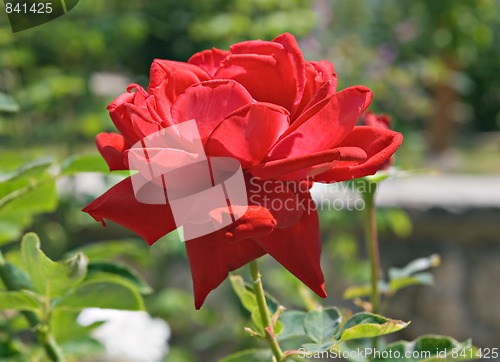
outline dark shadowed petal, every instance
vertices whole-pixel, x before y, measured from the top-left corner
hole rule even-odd
[[[212,50],[205,50],[197,53],[192,56],[188,61],[189,64],[193,64],[198,66],[205,70],[212,78],[216,72],[219,67],[221,62],[229,53],[228,51],[222,50],[215,48],[210,49]]]
[[[218,287],[225,279],[230,271],[237,269],[251,261],[265,254],[264,250],[248,237],[264,235],[262,230],[267,223],[267,233],[271,232],[275,224],[273,217],[265,208],[251,206],[246,214],[233,225],[229,231],[225,229],[194,239],[186,241],[186,248],[191,270],[195,299],[195,306],[198,310],[202,305],[210,291]],[[238,233],[243,233],[245,238],[240,238]]]
[[[312,290],[321,297],[326,297],[326,293],[324,289],[324,279],[320,264],[321,244],[319,232],[319,222],[317,212],[313,201],[308,192],[302,195],[304,211],[302,217],[298,222],[286,229],[275,229],[270,235],[255,239],[260,246],[275,259]]]
[[[99,133],[96,137],[96,145],[100,153],[108,165],[111,171],[116,170],[126,170],[127,168],[124,162],[124,153],[127,147],[126,146],[125,141],[122,135],[115,133]]]
[[[89,204],[82,210],[92,216],[95,220],[105,224],[105,219],[115,222],[133,231],[146,240],[148,244],[152,245],[156,240],[177,228],[169,205],[159,205],[145,204],[138,201],[135,197],[130,177],[113,186],[105,193]]]
[[[340,147],[332,149],[303,156],[287,158],[265,162],[249,169],[250,174],[265,180],[271,179],[280,180],[302,180],[313,177],[330,169],[334,163],[343,162],[355,163],[357,164],[367,159],[367,156],[364,150],[358,147]]]
[[[233,112],[245,105],[252,103],[253,100],[249,93],[239,84],[232,80],[213,80],[200,83],[190,87],[181,95],[177,99],[172,107],[172,116],[174,123],[181,123],[193,119],[196,121],[203,144],[221,121]]]
[[[277,143],[271,150],[267,160],[275,160],[290,157],[296,157],[326,150],[337,147],[339,142],[347,136],[354,126],[360,115],[368,106],[371,100],[372,93],[368,88],[361,86],[357,86],[345,89],[328,97],[319,103],[305,111],[289,128]]]
[[[363,149],[367,155],[367,159],[365,162],[348,165],[340,163],[329,170],[317,176],[314,180],[320,182],[335,182],[348,180],[374,174],[385,165],[384,164],[392,155],[401,144],[403,137],[400,133],[389,130],[365,126],[356,126],[353,130],[341,143],[341,147],[350,147],[354,146]]]
[[[224,156],[236,158],[242,163],[243,170],[257,164],[266,156],[270,148],[278,139],[281,135],[289,126],[289,112],[282,107],[267,103],[257,102],[244,106],[233,113],[221,122],[213,132],[209,138],[206,145],[207,154],[214,156]]]

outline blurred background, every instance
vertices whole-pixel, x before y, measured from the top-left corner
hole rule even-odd
[[[10,171],[29,161],[50,155],[57,162],[75,154],[97,154],[93,142],[96,133],[114,130],[105,107],[132,82],[147,86],[150,63],[156,58],[186,61],[194,52],[213,47],[226,48],[234,42],[257,38],[269,40],[286,31],[296,35],[307,60],[327,59],[334,63],[341,88],[362,83],[375,91],[371,111],[391,114],[394,129],[404,133],[405,141],[397,153],[395,166],[406,174],[381,185],[379,221],[382,264],[386,273],[390,267],[402,267],[415,258],[440,253],[442,265],[432,271],[435,283],[404,289],[392,298],[385,313],[389,317],[413,321],[399,336],[410,340],[424,333],[448,334],[462,341],[470,337],[479,347],[498,347],[500,332],[500,286],[500,90],[500,0],[426,0],[415,2],[361,0],[341,1],[319,0],[174,0],[102,1],[81,1],[70,13],[49,23],[13,35],[4,12],[0,16],[0,88],[5,106],[0,113],[0,172]],[[26,215],[0,211],[0,246],[13,249],[24,231],[33,230],[40,234],[46,253],[57,259],[72,249],[90,245],[99,257],[118,260],[135,266],[155,290],[146,297],[149,314],[169,322],[171,335],[165,361],[211,361],[254,343],[241,331],[249,320],[227,283],[211,294],[201,312],[193,309],[190,276],[183,245],[174,236],[167,236],[150,248],[124,229],[111,224],[105,229],[79,210],[116,181],[116,176],[82,174],[58,181],[57,193],[43,198]],[[346,288],[370,280],[363,246],[360,211],[321,210],[324,248],[323,261],[329,294],[328,303],[359,311],[355,303],[342,297]],[[297,294],[297,300],[281,300],[287,307],[302,306],[305,292],[292,276],[265,257],[265,283],[277,297]]]

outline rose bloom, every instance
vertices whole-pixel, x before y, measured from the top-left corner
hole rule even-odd
[[[370,111],[364,113],[359,121],[360,125],[368,126],[378,128],[387,129],[391,129],[392,120],[390,115],[374,113]],[[379,169],[381,170],[385,170],[391,167],[394,162],[394,156],[392,156],[382,164]]]
[[[127,170],[127,150],[143,138],[164,128],[195,119],[207,156],[232,157],[241,163],[247,185],[248,211],[231,225],[205,236],[186,241],[186,248],[192,274],[196,309],[200,308],[209,292],[217,287],[232,271],[268,253],[321,297],[325,297],[324,280],[320,265],[321,246],[318,216],[309,192],[312,181],[328,183],[347,180],[373,174],[390,158],[402,141],[402,135],[389,129],[354,125],[371,102],[372,92],[364,86],[356,86],[337,91],[337,78],[332,64],[327,61],[305,61],[294,36],[283,33],[272,41],[246,41],[232,45],[229,51],[214,48],[197,53],[190,58],[187,63],[158,59],[153,62],[147,91],[134,83],[108,106],[111,118],[119,133],[101,133],[96,137],[97,148],[112,170]],[[98,221],[111,220],[135,232],[151,244],[176,228],[170,205],[150,205],[136,201],[130,177],[116,185],[83,209]]]

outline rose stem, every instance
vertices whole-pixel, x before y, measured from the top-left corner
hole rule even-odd
[[[375,196],[377,188],[377,183],[364,180],[365,186],[362,196],[365,203],[365,213],[364,222],[366,245],[371,267],[371,312],[375,314],[379,313],[380,298],[379,287],[379,282],[381,271],[381,266],[379,248],[377,227],[376,218],[376,213]],[[373,338],[373,348],[376,348],[378,343],[377,338]]]
[[[277,361],[282,361],[283,357],[283,353],[272,331],[274,327],[271,318],[265,297],[265,294],[262,282],[261,275],[258,268],[257,262],[258,261],[254,260],[249,263],[250,272],[252,280],[254,292],[255,294],[260,316],[264,327],[265,337],[268,342]]]
[[[366,191],[362,193],[365,203],[365,210],[366,214],[365,219],[365,233],[366,243],[371,269],[371,297],[372,313],[377,314],[379,311],[380,298],[378,284],[380,276],[381,265],[380,260],[379,247],[377,231],[376,216],[376,208],[374,199],[375,197],[377,187],[377,183],[372,183],[367,180]]]

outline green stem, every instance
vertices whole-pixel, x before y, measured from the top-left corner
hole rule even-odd
[[[253,284],[254,293],[255,293],[258,306],[259,312],[265,331],[265,337],[277,361],[283,361],[283,353],[275,336],[272,332],[274,327],[272,321],[270,313],[266,302],[264,290],[260,273],[258,267],[256,260],[249,262],[250,271]]]
[[[366,245],[371,267],[371,300],[372,312],[376,314],[379,313],[380,300],[379,283],[381,272],[381,267],[379,250],[377,226],[376,221],[376,208],[374,199],[376,194],[377,184],[366,181],[366,188],[364,193],[363,191],[363,197],[365,204],[365,233]]]
[[[39,341],[43,346],[49,359],[53,362],[65,362],[66,360],[62,351],[52,335],[47,324],[43,324],[35,313],[30,311],[23,311],[22,313],[28,322],[31,328],[36,329]],[[1,251],[0,252],[0,278],[3,282],[7,290],[14,291],[20,290],[15,279],[10,271]]]
[[[364,191],[362,194],[365,205],[365,215],[364,219],[365,223],[365,234],[366,246],[370,262],[371,272],[371,289],[370,298],[372,313],[377,314],[379,313],[380,303],[379,281],[381,276],[381,266],[379,248],[377,227],[376,218],[376,211],[375,198],[377,187],[377,183],[364,180]],[[372,348],[376,349],[378,345],[378,338],[374,337],[372,340]]]

